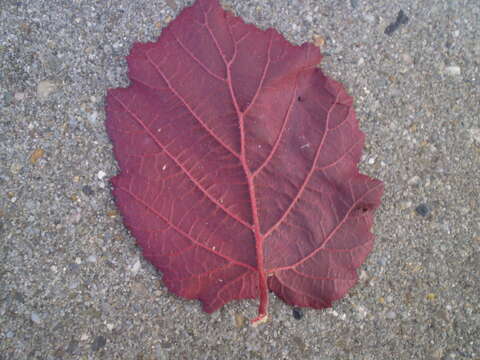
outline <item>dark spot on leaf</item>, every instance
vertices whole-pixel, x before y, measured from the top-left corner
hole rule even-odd
[[[300,308],[295,307],[292,311],[293,317],[297,320],[301,320],[303,318],[304,314],[302,309]]]
[[[400,10],[395,21],[387,26],[385,29],[384,33],[389,36],[393,34],[400,26],[405,24],[408,23],[409,19],[407,15],[402,11],[404,10]]]
[[[104,347],[106,345],[106,341],[105,337],[101,336],[97,336],[93,342],[91,346],[92,351],[97,351]]]
[[[82,187],[82,191],[85,195],[90,196],[94,195],[94,190],[88,185],[86,185]]]
[[[300,96],[298,96],[297,99],[299,102],[303,102],[304,100],[305,99]]]
[[[425,217],[430,213],[430,209],[429,208],[426,204],[422,203],[415,208],[415,212],[419,215],[423,217]]]

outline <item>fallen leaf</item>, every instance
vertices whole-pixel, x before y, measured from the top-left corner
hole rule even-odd
[[[125,224],[136,239],[145,257],[163,273],[163,281],[170,291],[185,298],[202,300],[205,312],[213,312],[232,300],[252,298],[259,299],[258,317],[252,321],[260,323],[267,319],[268,292],[272,291],[290,305],[325,309],[344,296],[357,281],[357,270],[373,247],[372,227],[374,210],[379,206],[383,188],[381,181],[360,174],[357,167],[364,143],[364,135],[359,129],[350,97],[339,83],[327,77],[317,66],[321,59],[320,50],[312,44],[292,45],[273,29],[261,30],[224,11],[216,0],[198,0],[194,5],[185,9],[163,32],[155,43],[135,43],[127,59],[131,84],[128,88],[109,89],[106,102],[107,128],[121,172],[111,180],[115,199]]]

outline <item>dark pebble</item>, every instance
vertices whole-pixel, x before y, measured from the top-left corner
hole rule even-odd
[[[94,195],[94,190],[88,185],[86,185],[82,187],[82,191],[85,195],[90,196]]]
[[[423,217],[425,217],[430,213],[430,209],[429,208],[427,205],[422,203],[415,208],[415,212],[419,215]]]
[[[15,292],[14,295],[14,299],[18,302],[23,304],[24,302],[25,304],[25,300],[23,294],[19,292]]]
[[[69,343],[67,347],[66,352],[72,355],[75,353],[78,348],[79,342],[73,339],[69,342]]]
[[[358,7],[359,3],[359,1],[357,0],[350,0],[351,7],[354,9]]]
[[[105,337],[101,336],[97,336],[93,342],[91,346],[92,351],[97,351],[99,350],[105,346],[107,341],[106,341]]]
[[[395,21],[387,26],[385,29],[384,33],[389,36],[393,34],[400,26],[408,23],[409,19],[407,15],[402,11],[404,10],[400,10]]]
[[[73,273],[78,273],[80,270],[80,266],[77,264],[75,263],[71,263],[67,265],[68,272],[69,271]]]
[[[301,320],[303,318],[304,314],[302,309],[300,308],[293,308],[292,312],[293,316],[296,320]]]

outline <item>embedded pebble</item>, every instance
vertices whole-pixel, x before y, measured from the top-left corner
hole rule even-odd
[[[300,308],[293,308],[292,311],[293,317],[297,320],[301,320],[303,318],[304,314],[302,309]]]
[[[445,68],[445,73],[449,75],[456,76],[461,74],[461,68],[458,66],[449,66]]]
[[[35,312],[32,312],[31,315],[31,319],[34,323],[38,324],[42,322],[40,315]]]
[[[364,306],[360,305],[356,307],[356,309],[358,313],[357,315],[359,319],[364,319],[367,315],[368,311],[367,310]]]
[[[93,351],[97,351],[104,347],[106,344],[106,338],[102,336],[97,336],[91,345],[92,352]]]
[[[25,99],[26,96],[25,93],[21,92],[18,92],[14,94],[14,96],[15,100],[20,101],[24,99]]]
[[[475,142],[480,143],[480,128],[473,128],[469,130],[469,132],[471,137]]]
[[[423,217],[425,217],[430,213],[430,209],[429,208],[427,205],[422,203],[415,208],[415,212],[419,215]]]
[[[82,187],[82,191],[85,195],[90,196],[94,195],[94,190],[88,185],[86,185]]]
[[[51,81],[47,80],[43,80],[45,81],[40,81],[37,86],[37,95],[41,100],[45,100],[51,93],[55,91],[57,87],[55,83]]]
[[[395,312],[391,311],[388,311],[385,316],[386,316],[387,319],[392,319],[392,320],[396,318],[396,316],[397,316]]]
[[[416,175],[414,176],[407,181],[408,185],[418,185],[420,183],[421,179],[418,175]]]
[[[130,270],[134,276],[136,275],[141,268],[141,263],[139,259],[137,259],[137,261],[132,265]]]

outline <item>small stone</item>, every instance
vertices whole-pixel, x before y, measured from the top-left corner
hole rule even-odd
[[[357,315],[359,319],[365,319],[367,315],[368,311],[367,310],[364,306],[360,305],[356,307],[357,312],[358,310],[358,315]]]
[[[15,100],[20,101],[24,99],[25,99],[26,96],[25,93],[21,92],[18,92],[14,94],[14,96]]]
[[[14,337],[14,333],[13,332],[9,330],[8,332],[7,330],[6,337],[7,338],[12,338]]]
[[[385,266],[387,263],[387,259],[384,257],[382,257],[377,260],[377,264],[379,264],[381,266]]]
[[[108,330],[111,331],[114,329],[114,324],[110,323],[107,323],[106,325]]]
[[[431,355],[431,359],[434,360],[440,360],[442,359],[444,354],[444,350],[441,348],[437,348],[439,349],[434,350]]]
[[[56,90],[57,86],[54,82],[48,80],[44,80],[44,81],[39,82],[37,86],[37,95],[41,100],[45,100],[52,92]]]
[[[325,38],[320,35],[314,35],[313,37],[313,41],[314,45],[320,48],[325,44]]]
[[[115,210],[109,210],[106,214],[107,216],[112,217],[116,217],[118,214],[119,213]]]
[[[368,280],[368,276],[369,277],[367,272],[366,271],[362,269],[360,272],[359,277],[359,281],[362,282],[366,282],[364,281]]]
[[[407,15],[402,11],[404,10],[400,10],[395,21],[390,24],[386,27],[384,33],[389,36],[390,36],[402,25],[404,25],[408,23],[409,19]]]
[[[85,195],[90,196],[94,195],[94,190],[88,185],[86,185],[82,187],[82,191]]]
[[[360,57],[357,62],[358,67],[359,66],[363,65],[365,61],[364,58]]]
[[[296,307],[292,309],[292,313],[293,317],[297,320],[301,320],[303,318],[304,314],[302,309]]]
[[[104,347],[106,344],[106,338],[102,336],[97,336],[91,345],[92,352],[93,351],[97,351]]]
[[[234,317],[235,321],[235,324],[236,328],[242,328],[244,326],[246,318],[241,314],[236,313]]]
[[[35,164],[40,158],[44,156],[45,152],[43,149],[39,148],[39,149],[34,150],[32,154],[30,156],[30,162],[31,164]]]
[[[350,4],[353,9],[356,9],[359,5],[359,0],[350,0]]]
[[[72,355],[73,354],[74,354],[78,347],[78,341],[71,339],[66,350],[66,352]]]
[[[42,322],[40,315],[35,312],[32,312],[31,315],[31,319],[34,323],[38,324]]]
[[[468,130],[472,139],[476,142],[480,144],[480,128],[473,128]]]
[[[103,180],[106,175],[107,174],[103,171],[101,170],[97,173],[97,177],[99,180]]]
[[[88,340],[89,336],[88,333],[83,333],[80,338],[81,341],[85,341]]]
[[[410,208],[412,206],[412,202],[410,201],[401,201],[400,204],[400,209],[403,210]]]
[[[449,75],[456,76],[460,75],[461,73],[461,68],[458,66],[449,66],[445,68],[445,73]]]
[[[415,208],[415,212],[419,215],[423,217],[425,217],[430,213],[430,209],[429,208],[426,204],[422,203]]]
[[[364,15],[364,18],[368,23],[373,24],[375,22],[375,18],[374,15],[369,14],[365,14],[367,15]]]
[[[98,113],[97,111],[92,111],[87,117],[89,122],[93,125],[95,125],[97,123]]]
[[[72,290],[76,289],[80,284],[80,281],[76,280],[73,280],[68,286],[69,289]]]
[[[391,320],[395,319],[397,315],[396,314],[395,312],[391,311],[390,311],[385,314],[387,315],[385,315],[387,319],[391,319]]]
[[[131,266],[130,272],[131,271],[133,275],[133,276],[137,275],[137,274],[141,267],[141,263],[139,259]]]
[[[401,53],[401,57],[400,55],[402,61],[406,64],[412,64],[413,62],[413,61],[412,57],[408,54],[404,54],[406,53],[402,54]]]
[[[96,263],[97,259],[96,255],[91,255],[87,257],[86,261],[92,263]]]
[[[167,5],[173,10],[175,11],[177,9],[177,5],[175,1],[173,0],[166,0]]]
[[[417,185],[420,183],[421,179],[418,175],[416,175],[414,176],[408,180],[407,184],[412,186]]]

